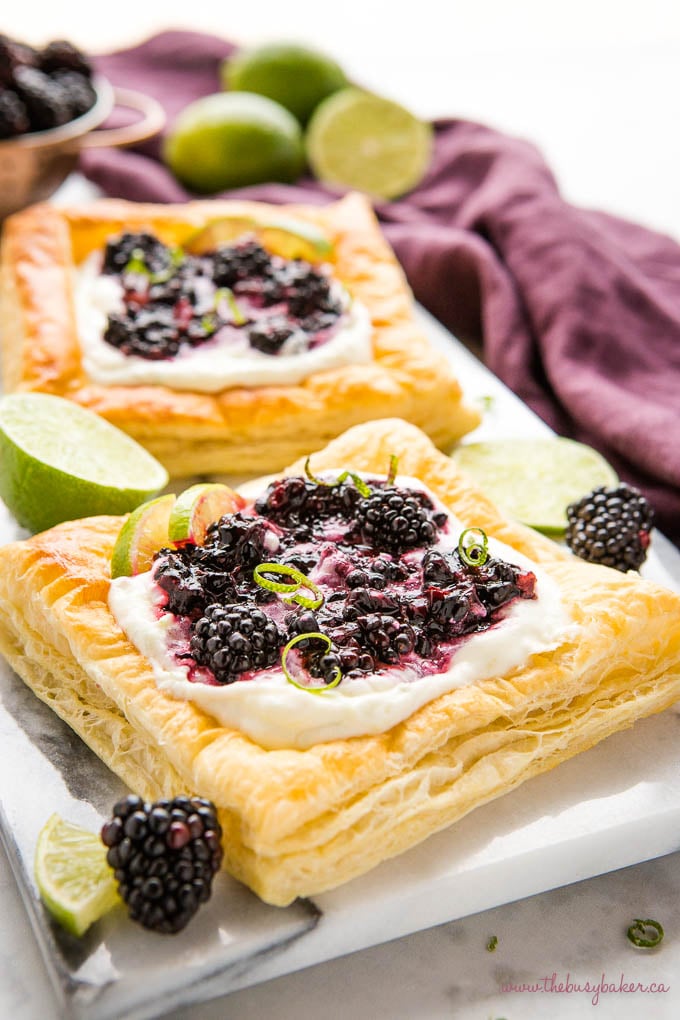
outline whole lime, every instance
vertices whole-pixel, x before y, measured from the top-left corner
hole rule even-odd
[[[245,92],[223,92],[202,98],[190,104],[180,113],[164,146],[164,159],[177,178],[190,189],[202,193],[213,193],[228,189],[269,181],[294,182],[301,173],[304,166],[304,152],[301,128],[296,119],[279,104],[263,96]]]
[[[336,91],[347,86],[348,82],[343,69],[328,56],[311,48],[291,43],[272,43],[241,51],[224,61],[221,68],[221,80],[225,89],[234,89],[261,94],[281,104],[305,125],[320,102]]]

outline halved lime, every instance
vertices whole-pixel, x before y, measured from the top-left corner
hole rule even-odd
[[[304,125],[323,98],[348,85],[347,78],[338,64],[327,55],[305,46],[286,42],[280,43],[274,42],[241,51],[225,60],[219,70],[223,87],[262,94],[284,106]]]
[[[113,873],[106,860],[106,850],[99,836],[54,814],[50,818],[39,834],[34,863],[34,874],[40,895],[48,910],[61,925],[74,935],[80,936],[97,920],[120,902]]]
[[[432,129],[399,104],[382,97],[351,87],[335,93],[321,103],[311,119],[306,136],[307,156],[315,175],[324,182],[350,187],[380,198],[394,198],[407,192],[420,182],[429,165],[432,145]]]
[[[599,485],[611,486],[617,483],[618,478],[614,470],[600,454],[588,446],[568,439],[555,437],[542,439],[508,439],[460,445],[451,455],[455,463],[475,480],[487,495],[512,517],[539,530],[550,532],[562,532],[566,526],[566,509],[569,504],[581,498]]]
[[[312,262],[327,260],[333,256],[333,244],[329,237],[317,226],[308,222],[279,219],[264,222],[246,216],[227,216],[214,220],[188,238],[183,247],[192,254],[202,254],[213,251],[220,245],[230,243],[247,234],[254,234],[265,248],[275,254],[288,259],[302,259]]]
[[[199,545],[204,543],[208,526],[225,514],[236,512],[246,506],[244,498],[227,486],[219,483],[200,483],[189,488],[178,496],[171,510],[167,532],[170,541],[174,543],[189,541]]]
[[[155,553],[171,544],[169,540],[169,520],[175,500],[174,494],[167,494],[141,505],[134,510],[121,528],[111,558],[111,578],[136,575],[150,569]]]
[[[43,530],[63,521],[101,514],[120,514],[128,512],[163,488],[168,483],[168,475],[164,467],[133,439],[94,413],[60,397],[36,393],[17,393],[0,397],[0,496],[20,524],[34,532]]]

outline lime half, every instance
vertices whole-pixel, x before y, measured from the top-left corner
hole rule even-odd
[[[407,192],[419,183],[429,166],[432,143],[432,128],[397,103],[356,88],[350,87],[337,92],[321,103],[311,119],[306,136],[307,156],[315,175],[324,182],[354,188],[379,198],[394,198]]]
[[[126,513],[162,489],[168,483],[168,475],[164,467],[133,439],[94,413],[60,397],[35,393],[18,393],[0,397],[0,496],[20,524],[34,532],[43,530],[63,521],[94,515]]]
[[[510,439],[461,445],[452,453],[452,459],[460,469],[473,478],[480,488],[510,516],[539,530],[550,532],[562,532],[566,527],[566,509],[569,504],[580,499],[599,485],[611,486],[619,482],[616,473],[604,458],[589,446],[564,438]]]
[[[61,925],[74,935],[80,936],[97,920],[120,902],[113,873],[106,860],[106,849],[98,835],[64,820],[54,813],[39,834],[34,865],[35,878],[40,895],[48,910]]]

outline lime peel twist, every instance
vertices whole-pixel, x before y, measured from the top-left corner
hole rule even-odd
[[[339,667],[335,666],[333,680],[320,686],[313,686],[301,684],[292,676],[287,667],[287,661],[289,654],[296,645],[304,640],[317,639],[325,643],[327,653],[332,647],[332,641],[328,636],[320,632],[310,632],[297,635],[287,643],[282,652],[281,661],[281,667],[287,681],[299,689],[312,694],[320,694],[337,686],[342,678],[342,673]]]
[[[319,588],[303,573],[296,568],[289,565],[270,562],[266,562],[257,565],[253,571],[253,580],[261,587],[272,592],[288,596],[282,600],[288,604],[295,602],[307,609],[317,609],[323,604],[324,598]],[[276,581],[262,575],[266,573],[277,574],[290,577],[293,582]],[[313,599],[298,593],[302,586],[315,594]]]
[[[309,480],[318,485],[328,487],[335,487],[340,485],[349,478],[350,478],[362,496],[367,499],[371,491],[368,485],[354,472],[347,470],[343,471],[335,480],[330,481],[326,481],[313,474],[310,467],[310,457],[307,457],[304,467],[306,476]]]
[[[488,550],[488,539],[484,530],[478,527],[472,527],[466,529],[460,534],[458,544],[458,553],[464,564],[470,567],[478,567],[483,565],[487,560],[489,555]],[[474,537],[476,535],[481,536],[481,541],[476,541]],[[466,536],[472,536],[466,539]]]
[[[660,944],[664,936],[664,929],[660,923],[651,919],[635,919],[633,923],[627,930],[627,937],[636,947],[645,948],[653,948]],[[649,929],[653,929],[654,935],[649,935]]]

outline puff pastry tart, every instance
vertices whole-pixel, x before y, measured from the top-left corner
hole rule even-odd
[[[407,283],[364,197],[353,195],[331,205],[274,207],[252,202],[197,202],[170,207],[105,200],[71,210],[38,205],[9,219],[4,227],[0,284],[4,390],[36,390],[64,396],[99,413],[140,441],[176,476],[204,473],[254,473],[278,470],[357,423],[396,415],[419,425],[442,449],[479,424],[479,412],[466,401],[446,359],[432,348],[415,321]]]
[[[298,464],[284,480],[272,483],[249,505],[209,528],[205,545],[160,551],[151,572],[110,581],[110,556],[122,519],[105,517],[73,522],[0,549],[0,647],[19,674],[133,790],[150,800],[192,790],[215,801],[225,831],[225,866],[266,901],[278,905],[336,886],[418,843],[471,810],[680,698],[680,596],[633,575],[582,563],[544,537],[504,518],[417,429],[399,420],[354,427],[312,458],[309,478]]]

